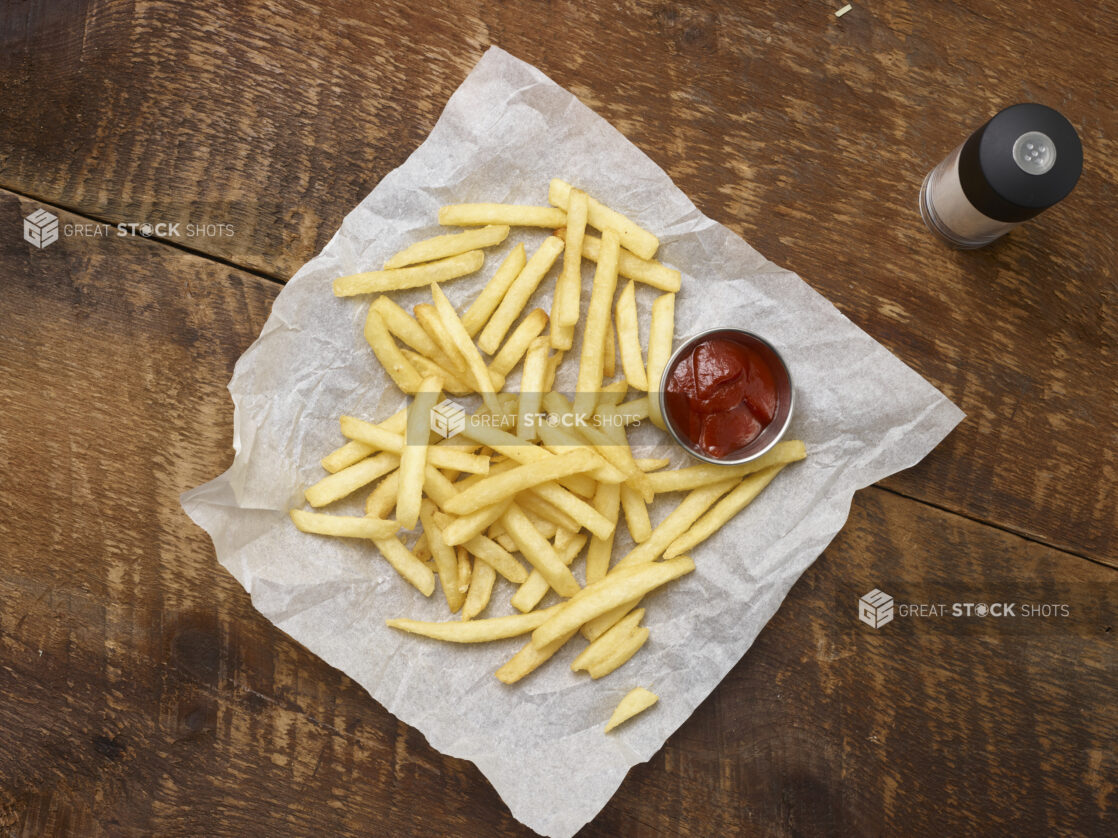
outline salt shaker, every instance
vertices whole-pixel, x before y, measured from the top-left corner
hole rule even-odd
[[[1082,169],[1082,145],[1074,128],[1060,113],[1042,104],[1022,103],[1003,109],[970,136],[925,176],[920,192],[920,212],[927,226],[957,248],[980,248],[1065,198],[1075,186]]]

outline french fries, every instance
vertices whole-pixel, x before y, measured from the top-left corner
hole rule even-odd
[[[578,591],[545,622],[533,631],[532,644],[539,649],[571,631],[575,631],[591,620],[626,602],[637,600],[654,589],[694,570],[694,563],[689,557],[684,556],[675,559],[616,570],[600,580]]]
[[[383,269],[338,278],[332,287],[337,296],[371,295],[363,333],[374,355],[411,404],[378,424],[352,416],[339,417],[344,443],[320,461],[327,475],[304,491],[306,503],[316,511],[365,490],[364,516],[291,509],[295,527],[311,535],[363,539],[425,597],[441,586],[448,613],[462,618],[439,623],[389,618],[389,627],[444,642],[477,644],[531,635],[494,673],[506,685],[524,678],[581,635],[591,642],[575,656],[570,668],[595,680],[615,671],[638,653],[650,636],[642,600],[697,566],[687,554],[749,505],[783,468],[805,456],[803,442],[780,442],[764,456],[744,466],[698,465],[672,469],[670,459],[634,458],[626,430],[648,419],[662,426],[658,390],[674,339],[675,295],[681,291],[681,273],[653,259],[660,243],[654,234],[566,182],[555,178],[548,187],[549,206],[458,204],[440,208],[440,224],[471,228],[418,241],[386,259]],[[484,265],[484,249],[504,243],[514,226],[554,230],[529,257],[523,243],[516,243],[461,315],[439,283],[475,272]],[[653,303],[646,350],[642,346],[636,301],[636,281],[662,291]],[[656,702],[656,695],[637,687],[618,704],[607,730]],[[581,328],[574,405],[554,389],[556,380],[570,382],[572,372],[564,362]],[[524,311],[562,255],[548,314],[542,307]],[[406,312],[390,292],[427,287],[431,298]],[[615,537],[622,515],[635,546],[613,562]],[[595,263],[586,312],[581,311],[583,260]],[[483,401],[472,416],[442,393]],[[502,590],[517,585],[506,604],[519,613],[478,619],[505,606]],[[670,511],[653,527],[648,505],[669,503]],[[422,530],[410,550],[400,536],[419,525]],[[523,362],[517,387],[504,389]]]
[[[478,340],[478,346],[489,355],[493,355],[512,324],[521,313],[529,299],[564,248],[563,240],[551,235],[531,257],[509,288],[501,302],[481,333]]]
[[[605,732],[609,732],[624,722],[654,705],[658,700],[658,696],[650,691],[643,687],[636,687],[628,693],[617,706],[605,728]]]
[[[425,622],[401,618],[386,620],[387,625],[407,632],[449,642],[466,643],[477,643],[510,638],[528,633],[548,619],[556,609],[552,608],[527,614],[513,615],[482,620],[439,622]]]
[[[479,270],[484,262],[484,253],[478,249],[420,265],[396,269],[364,272],[336,279],[333,284],[334,295],[341,297],[393,291],[426,286],[433,282],[442,282],[471,274]]]
[[[639,336],[634,282],[630,281],[622,291],[616,305],[617,332],[619,343],[622,366],[626,380],[632,388],[645,391],[649,389],[648,380],[642,356]]]
[[[482,291],[467,310],[462,319],[464,326],[471,337],[475,336],[489,319],[526,263],[526,256],[524,244],[520,242],[509,254]]]
[[[674,315],[675,293],[660,295],[654,302],[652,308],[649,343],[647,375],[649,395],[648,407],[651,421],[662,429],[665,428],[659,405],[659,393],[664,369],[672,353],[674,326]]]
[[[566,213],[561,209],[542,206],[532,206],[486,203],[448,205],[440,208],[438,218],[440,225],[449,226],[503,225],[514,226],[553,228],[562,227],[566,221]]]
[[[622,276],[668,293],[676,293],[680,291],[682,278],[678,270],[668,268],[662,264],[653,260],[641,258],[622,248],[619,260],[618,273]],[[591,235],[586,235],[583,240],[582,257],[591,261],[598,261],[602,239]]]
[[[321,507],[343,498],[391,471],[399,466],[400,458],[396,454],[384,452],[363,460],[326,477],[304,491],[307,502],[313,507]]]
[[[588,212],[588,196],[579,189],[569,190],[567,212],[563,269],[556,285],[552,313],[552,321],[560,328],[572,327],[578,322],[580,302],[582,243],[584,238]]]
[[[289,514],[297,528],[303,532],[334,536],[370,539],[376,539],[388,537],[396,531],[397,526],[394,522],[370,517],[354,517],[331,515],[292,509]]]
[[[429,262],[471,251],[500,244],[508,235],[510,227],[503,225],[491,225],[483,228],[456,234],[442,235],[420,241],[395,254],[384,263],[384,270],[401,268],[419,263]]]
[[[409,410],[407,428],[408,439],[400,454],[396,512],[399,525],[408,530],[415,526],[419,518],[428,448],[427,442],[430,433],[428,415],[437,402],[442,388],[441,379],[429,378],[422,382]]]
[[[640,227],[625,216],[609,208],[593,198],[588,196],[588,223],[602,231],[614,231],[626,249],[643,259],[651,259],[659,247],[659,242],[656,236]],[[557,178],[551,181],[549,187],[549,202],[562,209],[567,209],[572,191],[571,185]]]
[[[603,373],[605,342],[617,278],[617,262],[620,249],[619,236],[612,230],[607,230],[603,235],[602,256],[598,263],[594,277],[581,354],[576,396],[574,409],[577,414],[588,414],[592,412],[603,381]]]

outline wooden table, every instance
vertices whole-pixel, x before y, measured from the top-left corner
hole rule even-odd
[[[490,43],[541,67],[649,153],[702,210],[799,275],[967,411],[968,419],[922,464],[857,494],[847,526],[798,584],[750,652],[650,763],[637,767],[584,835],[1114,834],[1117,826],[1114,601],[1118,466],[1115,198],[1118,193],[1118,16],[1112,4],[990,0],[861,4],[837,20],[834,3],[506,2],[249,4],[11,0],[0,9],[0,407],[0,498],[0,826],[10,835],[527,835],[472,764],[441,756],[356,687],[262,619],[178,505],[178,495],[229,465],[232,411],[225,387],[237,358],[256,336],[283,281],[326,243],[347,211],[424,139],[450,95]],[[1001,107],[1025,99],[1056,105],[1080,130],[1087,160],[1081,183],[1068,201],[981,252],[952,252],[925,231],[915,207],[920,178],[974,127]],[[915,603],[941,596],[1071,602],[1071,618],[1009,623],[899,620],[877,632],[855,620],[857,598],[875,586]],[[22,218],[41,206],[78,230],[148,220],[182,225],[149,237],[66,237],[41,251],[20,238]],[[188,236],[187,225],[222,225]]]

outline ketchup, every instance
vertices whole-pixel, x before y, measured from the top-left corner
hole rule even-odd
[[[679,359],[671,372],[665,391],[665,404],[669,419],[678,431],[702,451],[715,458],[724,458],[753,441],[773,419],[778,404],[773,374],[763,357],[753,347],[725,338],[711,338],[698,343]]]

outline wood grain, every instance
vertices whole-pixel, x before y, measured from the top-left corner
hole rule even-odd
[[[279,285],[154,242],[114,239],[99,247],[65,240],[41,252],[10,236],[0,238],[4,301],[0,313],[0,407],[3,411],[0,556],[0,827],[15,835],[526,835],[473,765],[440,755],[361,691],[255,613],[246,594],[216,563],[208,538],[181,513],[177,495],[228,466],[231,407],[224,386],[236,359],[258,333]],[[1030,835],[1104,835],[1113,831],[1115,755],[1113,571],[880,489],[859,493],[846,528],[802,579],[743,661],[649,763],[635,768],[602,814],[581,833],[588,836],[647,835],[961,834],[975,830]],[[973,593],[996,599],[1015,593],[1071,599],[1074,617],[1014,634],[992,623],[954,631],[899,620],[876,631],[856,622],[856,599],[874,586],[915,597]],[[10,228],[35,205],[0,191],[0,229]]]
[[[968,420],[921,466],[884,482],[896,491],[1104,562],[1117,563],[1118,500],[1103,488],[1118,481],[1115,316],[1118,244],[1100,225],[1112,208],[1118,174],[1117,118],[1105,91],[1118,89],[1118,64],[1098,59],[1118,52],[1118,13],[1111,4],[987,1],[975,4],[859,6],[839,20],[825,4],[621,3],[617,9],[565,2],[541,4],[463,3],[437,8],[407,2],[242,4],[235,19],[213,3],[27,0],[0,9],[0,77],[6,119],[0,125],[0,185],[109,222],[156,221],[229,225],[213,236],[179,237],[179,244],[263,274],[285,279],[328,240],[346,212],[427,136],[446,100],[487,46],[494,43],[535,64],[598,111],[659,162],[703,211],[734,229],[775,261],[798,272],[849,316],[939,387],[968,413]],[[922,175],[996,109],[1022,99],[1058,106],[1081,131],[1088,161],[1081,184],[1067,202],[980,253],[954,253],[925,232],[915,207]]]

